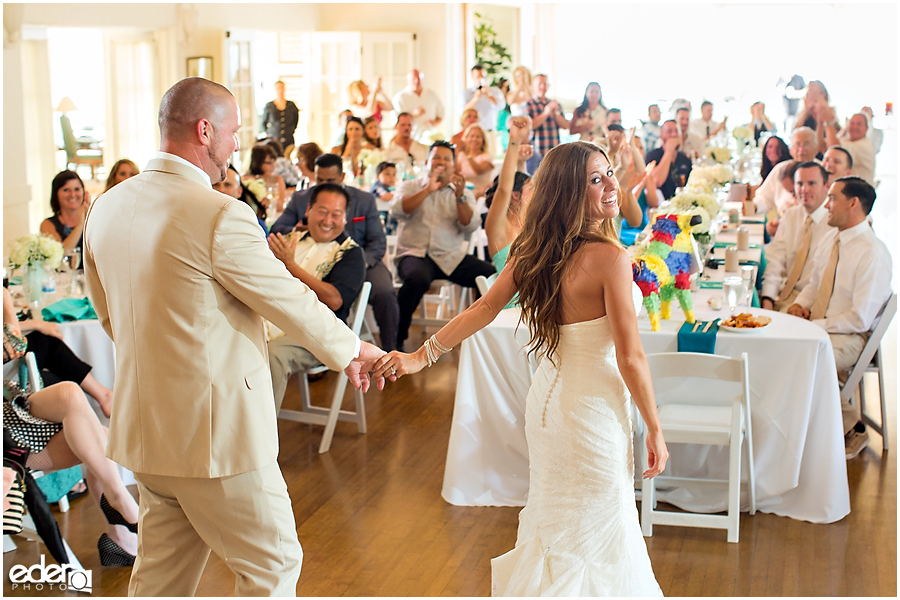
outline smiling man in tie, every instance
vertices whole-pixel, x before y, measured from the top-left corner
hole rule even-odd
[[[860,355],[881,309],[891,294],[892,261],[887,247],[875,235],[867,219],[876,198],[875,189],[863,179],[851,176],[838,179],[830,186],[826,207],[829,212],[828,224],[835,228],[821,244],[816,256],[811,280],[803,289],[787,312],[815,323],[827,331],[832,343],[839,380],[844,382]],[[842,410],[847,460],[856,457],[870,442],[860,418],[859,407],[842,400]]]

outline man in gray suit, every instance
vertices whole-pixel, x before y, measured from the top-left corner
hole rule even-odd
[[[277,463],[278,441],[263,317],[270,320],[333,369],[345,369],[354,385],[368,388],[367,370],[382,351],[361,341],[274,257],[260,233],[256,217],[248,206],[210,188],[225,176],[229,158],[238,149],[239,109],[234,97],[222,86],[198,77],[177,82],[163,97],[159,111],[160,151],[142,173],[100,197],[93,205],[85,226],[84,261],[89,293],[102,325],[117,345],[117,370],[107,456],[134,472],[140,491],[139,548],[129,588],[130,596],[193,595],[212,549],[236,575],[235,595],[295,595],[302,557],[288,491]]]

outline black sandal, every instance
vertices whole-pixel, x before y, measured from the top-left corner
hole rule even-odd
[[[115,525],[124,525],[133,533],[137,534],[138,524],[126,521],[119,511],[112,507],[107,500],[104,493],[101,496],[100,507],[109,523]]]
[[[109,537],[105,532],[98,541],[98,549],[102,566],[133,566],[136,559],[136,556],[130,554],[122,548]]]

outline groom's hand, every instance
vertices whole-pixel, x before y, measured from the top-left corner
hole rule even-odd
[[[369,373],[374,370],[374,365],[376,360],[385,354],[383,350],[367,342],[361,342],[359,356],[351,361],[351,362],[344,370],[355,389],[360,389],[364,392],[368,391],[371,383]],[[382,376],[375,379],[378,389],[383,389],[385,380]]]

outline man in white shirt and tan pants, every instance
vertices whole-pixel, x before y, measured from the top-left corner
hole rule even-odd
[[[836,228],[820,245],[810,282],[801,292],[787,312],[818,324],[828,332],[833,348],[839,379],[844,382],[857,361],[879,314],[891,294],[891,257],[885,244],[877,238],[867,220],[876,196],[874,188],[863,179],[852,176],[838,179],[831,185],[826,206],[829,211],[829,224]],[[870,442],[860,418],[859,408],[842,399],[842,411],[845,434],[845,452],[848,460],[858,455]]]
[[[278,436],[263,316],[294,337],[332,369],[345,370],[355,386],[367,387],[367,377],[359,373],[384,352],[362,341],[271,253],[249,206],[211,188],[227,174],[228,160],[236,150],[240,116],[236,100],[225,87],[198,77],[181,80],[164,94],[159,111],[160,151],[140,175],[104,194],[91,208],[84,230],[84,263],[88,291],[103,328],[116,344],[116,375],[107,456],[134,472],[140,494],[138,553],[129,585],[129,596],[193,596],[212,549],[235,575],[235,595],[295,596],[302,560],[291,503],[277,460]]]
[[[829,213],[825,206],[827,191],[826,184],[828,173],[819,162],[811,161],[799,164],[794,177],[794,187],[798,204],[786,210],[773,240],[766,248],[766,269],[764,273],[761,300],[762,308],[784,312],[792,305],[802,289],[808,284],[812,275],[814,258],[822,241],[834,228],[828,224]]]

